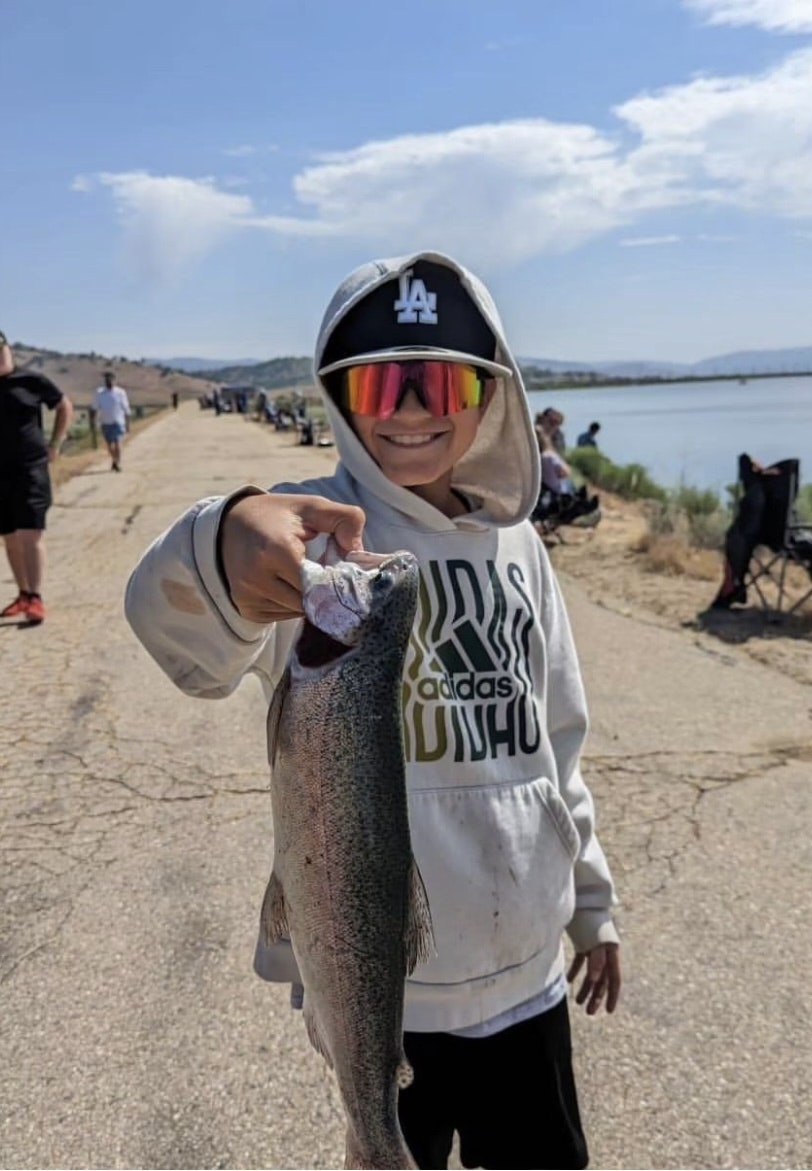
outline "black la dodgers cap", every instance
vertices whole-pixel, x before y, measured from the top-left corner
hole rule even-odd
[[[351,366],[389,361],[430,360],[462,362],[475,365],[496,376],[511,376],[511,369],[495,360],[496,340],[485,318],[453,269],[433,261],[417,260],[412,266],[378,286],[358,301],[338,324],[328,339],[318,372],[321,377]]]

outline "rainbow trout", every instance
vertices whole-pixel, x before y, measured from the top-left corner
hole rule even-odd
[[[266,944],[289,935],[304,987],[304,1016],[309,1039],[334,1070],[347,1121],[345,1168],[414,1168],[398,1123],[398,1091],[413,1077],[401,1043],[405,978],[419,961],[428,959],[433,946],[428,902],[410,845],[401,718],[401,684],[404,660],[417,604],[419,570],[411,553],[398,554],[324,566],[305,560],[302,571],[304,624],[268,713],[268,732],[275,859],[260,917]]]

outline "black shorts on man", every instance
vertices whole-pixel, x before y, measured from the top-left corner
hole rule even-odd
[[[0,469],[0,536],[22,529],[41,530],[46,529],[46,514],[52,502],[52,493],[48,460],[13,468],[7,467]]]

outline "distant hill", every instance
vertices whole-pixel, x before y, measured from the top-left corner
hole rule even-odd
[[[14,342],[13,349],[16,367],[34,370],[48,376],[78,407],[91,405],[94,390],[103,383],[103,372],[113,370],[117,382],[124,387],[133,406],[165,405],[170,401],[172,393],[178,393],[181,399],[195,398],[213,389],[215,384],[201,377],[196,377],[165,366],[152,366],[142,361],[135,361],[120,357],[109,357],[95,353],[67,354]]]
[[[680,363],[645,361],[610,361],[587,363],[541,358],[520,358],[520,365],[539,376],[544,370],[556,375],[567,374],[584,375],[597,373],[616,378],[629,378],[633,379],[726,376],[804,373],[812,371],[812,347],[798,347],[785,349],[742,351],[712,357],[693,363]]]
[[[163,366],[189,373],[202,373],[212,370],[230,367],[255,365],[260,363],[262,359],[252,358],[226,359],[225,358],[211,359],[192,357],[173,357],[169,358],[147,358],[143,360],[150,365],[157,366]]]
[[[812,346],[783,349],[746,351],[731,353],[703,360],[694,364],[691,368],[692,373],[701,375],[720,374],[741,374],[804,373],[812,371]]]
[[[299,386],[310,386],[314,385],[312,359],[303,357],[280,357],[257,363],[246,365],[237,364],[207,369],[206,377],[219,383],[229,383],[247,385],[269,389],[275,389]]]

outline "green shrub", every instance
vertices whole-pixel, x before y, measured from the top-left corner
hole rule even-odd
[[[678,507],[684,510],[690,517],[707,516],[720,510],[722,506],[717,494],[710,490],[702,490],[682,484],[676,491],[675,498]]]
[[[812,523],[812,484],[807,484],[800,487],[797,498],[797,511],[799,519],[805,523]]]
[[[690,543],[697,548],[720,550],[724,547],[725,536],[731,522],[731,515],[729,511],[720,507],[712,511],[706,512],[699,512],[689,516]]]
[[[647,499],[665,501],[667,497],[666,491],[652,480],[646,468],[639,464],[617,465],[596,448],[580,447],[567,452],[567,460],[572,467],[593,484],[627,499]]]

